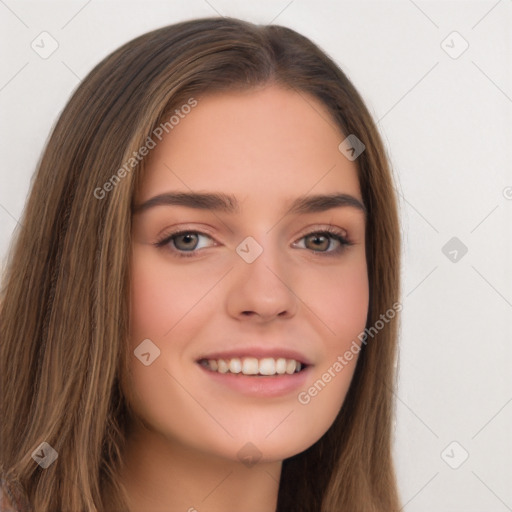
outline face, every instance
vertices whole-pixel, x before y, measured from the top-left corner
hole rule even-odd
[[[150,428],[172,444],[231,460],[241,460],[247,456],[267,461],[282,460],[307,449],[329,429],[342,405],[356,365],[357,354],[349,362],[344,356],[365,326],[369,295],[365,249],[365,214],[356,204],[362,201],[355,162],[350,161],[337,149],[344,137],[323,105],[312,97],[274,86],[239,93],[216,93],[197,98],[198,104],[152,149],[142,185],[135,198],[135,205],[147,204],[134,213],[131,271],[131,364],[127,396],[136,414]],[[157,196],[180,193],[223,194],[221,198],[198,201],[165,197],[146,203]],[[225,368],[220,358],[236,373],[239,364],[259,373],[272,372],[272,366],[286,373],[270,376],[221,373]],[[307,199],[319,195],[344,195],[341,201],[307,203]],[[293,373],[293,360],[308,364],[299,372]],[[197,361],[205,359],[217,361],[209,368]],[[305,200],[300,208],[291,208],[299,198]]]

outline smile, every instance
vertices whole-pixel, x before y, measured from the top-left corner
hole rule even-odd
[[[260,359],[249,357],[239,358],[235,357],[230,359],[200,359],[199,364],[212,371],[223,374],[229,373],[256,376],[290,375],[300,372],[307,366],[294,359],[278,358],[267,357]]]

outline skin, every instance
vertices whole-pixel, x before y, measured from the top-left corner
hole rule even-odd
[[[289,202],[301,195],[347,193],[362,201],[355,162],[349,161],[337,148],[344,137],[324,106],[315,98],[273,85],[249,91],[211,94],[198,98],[198,104],[151,152],[143,183],[134,200],[137,205],[163,192],[221,192],[236,195],[242,211],[234,214],[164,204],[133,215],[130,353],[147,338],[160,348],[160,356],[146,367],[133,355],[126,394],[138,418],[128,439],[122,481],[128,490],[130,511],[275,512],[282,461],[309,448],[330,428],[342,405],[354,371],[357,355],[306,406],[297,400],[298,391],[307,390],[347,350],[365,326],[369,295],[365,249],[365,215],[355,207],[342,207],[316,213],[285,215]],[[249,397],[213,381],[195,362],[198,355],[243,344],[249,341],[271,346],[277,343],[299,350],[314,363],[307,384],[287,395],[271,398]],[[249,235],[261,245],[263,253],[249,265],[234,250]],[[344,231],[352,244],[335,253],[339,243],[334,239],[316,241],[315,235],[330,225]],[[193,240],[180,237],[160,248],[153,245],[166,235],[182,229],[207,233]],[[251,467],[241,462],[237,452],[250,441],[262,457]],[[188,247],[200,254],[197,258],[179,258],[175,255]]]

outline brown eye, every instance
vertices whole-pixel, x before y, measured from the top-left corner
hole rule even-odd
[[[177,255],[186,257],[195,256],[200,252],[199,249],[208,247],[208,244],[199,245],[201,237],[212,240],[212,238],[207,234],[196,231],[182,231],[166,235],[159,241],[154,244],[159,248],[164,248]]]
[[[305,244],[307,249],[318,250],[323,251],[328,249],[332,237],[325,236],[324,234],[312,234],[305,237],[306,242]],[[312,242],[308,247],[308,241]]]
[[[319,255],[332,256],[340,254],[346,247],[353,244],[346,237],[345,239],[346,233],[338,232],[338,230],[333,228],[309,233],[301,238],[301,242],[303,242],[303,248],[310,250]],[[334,242],[334,247],[331,247],[331,242]]]
[[[156,247],[168,250],[173,255],[180,257],[192,257],[197,256],[203,252],[199,249],[215,246],[215,243],[209,245],[207,244],[200,245],[200,241],[201,237],[213,241],[211,236],[198,231],[187,231],[184,230],[166,235],[159,241],[154,244]],[[302,237],[300,240],[304,244],[301,248],[307,249],[318,255],[333,256],[340,255],[344,248],[353,244],[346,237],[346,232],[343,234],[332,228],[327,229],[327,230],[312,232]],[[334,247],[331,246],[331,242],[334,242]]]
[[[198,241],[198,235],[194,233],[185,233],[183,234],[175,235],[173,238],[174,245],[178,250],[182,250],[187,251],[195,249]]]

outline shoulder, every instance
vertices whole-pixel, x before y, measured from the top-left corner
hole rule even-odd
[[[27,497],[19,485],[8,481],[4,478],[0,478],[0,512],[30,512],[31,510]]]

